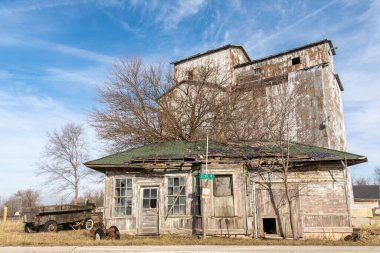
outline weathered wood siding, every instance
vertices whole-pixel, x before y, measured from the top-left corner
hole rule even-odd
[[[337,234],[346,235],[352,232],[349,209],[349,203],[347,181],[345,171],[341,166],[321,166],[309,166],[308,170],[289,172],[289,186],[291,190],[292,203],[295,217],[295,225],[297,236],[308,238],[312,233],[312,237],[323,237],[326,233],[331,232]],[[291,236],[289,212],[285,195],[285,187],[280,175],[273,173],[259,177],[254,172],[250,172],[251,190],[249,193],[251,195],[250,202],[252,206],[252,210],[256,210],[257,216],[251,210],[253,230],[255,227],[255,222],[257,222],[257,233],[260,237],[264,235],[262,220],[264,218],[276,218],[278,231],[279,234],[283,233]],[[255,194],[254,198],[251,194]]]
[[[260,61],[254,61],[250,64],[235,69],[236,81],[237,86],[249,86],[253,88],[253,93],[249,93],[250,100],[253,105],[265,107],[268,102],[268,97],[277,95],[276,85],[290,85],[293,87],[304,87],[301,92],[302,100],[298,105],[294,114],[296,118],[298,131],[294,137],[296,141],[308,144],[329,148],[346,151],[346,141],[344,123],[343,110],[341,98],[341,91],[334,73],[333,59],[329,44],[325,43],[316,46]],[[300,57],[300,63],[293,65],[291,60],[297,57]],[[325,124],[326,128],[321,129],[321,124]],[[260,74],[256,71],[260,68]]]
[[[141,216],[140,210],[141,204],[140,189],[144,187],[158,187],[159,197],[158,210],[159,214],[159,233],[182,233],[189,234],[202,232],[201,215],[194,214],[195,194],[195,181],[200,170],[193,171],[160,173],[156,174],[152,173],[139,174],[124,172],[114,172],[108,171],[106,175],[105,214],[105,219],[107,226],[116,225],[121,230],[127,233],[134,234],[141,234],[139,227]],[[218,207],[213,192],[213,184],[210,180],[211,195],[207,202],[207,208],[206,213],[207,217],[207,234],[245,234],[247,229],[246,212],[245,183],[242,166],[237,164],[231,165],[223,165],[211,164],[208,173],[212,173],[216,175],[229,175],[232,177],[233,203],[233,215],[226,217],[219,217],[215,215]],[[133,191],[132,214],[127,216],[121,217],[115,216],[113,211],[114,203],[114,184],[116,178],[132,178],[133,184]],[[167,177],[182,176],[185,178],[186,190],[186,213],[182,215],[178,215],[168,214],[168,182]]]

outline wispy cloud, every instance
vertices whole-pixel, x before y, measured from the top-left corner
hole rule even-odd
[[[11,77],[12,76],[9,71],[0,69],[0,79],[7,79]]]
[[[164,9],[162,14],[159,18],[159,21],[163,23],[165,28],[167,29],[171,29],[176,28],[179,23],[184,19],[191,16],[196,14],[201,8],[204,3],[204,0],[196,0],[190,1],[184,0],[180,0],[176,2],[178,3]]]
[[[57,83],[65,83],[67,88],[67,84],[73,84],[77,88],[79,87],[93,89],[98,86],[102,85],[106,78],[105,70],[100,68],[94,67],[95,68],[79,69],[69,69],[49,68],[45,70],[46,74],[42,78],[48,81],[53,81]]]
[[[292,30],[296,27],[301,25],[303,23],[319,14],[329,7],[337,3],[339,1],[337,0],[332,0],[334,1],[329,1],[328,3],[317,9],[301,17],[289,25],[285,26],[279,26],[277,30],[277,31],[267,34],[266,35],[266,36],[259,40],[257,40],[257,38],[257,35],[253,35],[256,39],[254,41],[251,37],[247,45],[247,50],[252,51],[258,48],[260,48],[264,46],[269,42],[276,40],[279,36],[287,33]],[[280,9],[280,12],[284,11]]]
[[[12,1],[11,4],[5,5],[3,5],[2,9],[0,6],[0,15],[14,15],[18,13],[33,11],[41,10],[45,9],[54,8],[61,6],[65,6],[78,4],[78,1],[72,0],[65,0],[55,1],[43,0],[41,1]]]
[[[6,38],[0,38],[0,45],[10,46],[17,47],[28,47],[37,48],[41,50],[46,50],[55,52],[64,55],[69,55],[78,58],[90,60],[106,64],[111,64],[115,61],[114,57],[102,54],[96,53],[92,51],[59,43],[57,43],[45,40],[29,38],[20,38],[9,36],[4,37]]]

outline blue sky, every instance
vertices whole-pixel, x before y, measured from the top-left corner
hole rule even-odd
[[[103,153],[101,144],[96,140],[94,131],[86,124],[88,111],[96,105],[96,87],[104,85],[115,61],[121,57],[141,56],[148,62],[164,61],[168,63],[175,60],[227,44],[238,44],[244,47],[252,59],[258,58],[326,38],[330,38],[338,49],[334,61],[335,69],[344,84],[343,101],[349,151],[369,156],[369,163],[353,167],[353,176],[369,176],[375,166],[380,166],[380,94],[378,85],[380,78],[380,1],[351,0],[343,1],[332,0],[307,1],[299,0],[205,1],[201,0],[165,1],[121,1],[116,0],[104,1],[79,0],[75,1],[32,1],[0,0],[0,166],[1,170],[0,185],[0,198],[5,198],[17,190],[30,187],[41,188],[43,180],[35,175],[34,170],[45,142],[46,132],[61,127],[65,122],[72,121],[84,124],[90,141],[93,158]]]

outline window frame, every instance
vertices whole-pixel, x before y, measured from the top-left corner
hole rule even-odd
[[[168,176],[167,179],[167,203],[166,208],[167,206],[167,212],[166,212],[168,216],[177,216],[186,215],[187,213],[187,195],[186,176]],[[183,213],[179,212],[180,213],[174,213],[176,206],[178,206],[178,210],[181,210],[181,207],[183,207]],[[178,185],[175,185],[175,179],[178,178]],[[178,194],[175,193],[175,188],[177,188],[178,186]],[[174,180],[171,186],[170,185],[170,180]],[[181,177],[183,181],[183,184],[179,183],[181,182]],[[172,201],[169,201],[170,198],[172,198]],[[171,190],[169,189],[172,188]],[[169,203],[172,202],[171,204]]]
[[[216,174],[214,179],[213,186],[213,196],[214,208],[213,206],[214,217],[220,218],[235,217],[236,217],[235,199],[234,188],[234,174]],[[218,177],[229,177],[230,179],[230,195],[217,195],[217,187],[216,182]],[[216,203],[223,199],[226,200],[226,199],[230,199],[231,204],[230,208],[230,214],[228,215],[223,215],[217,214],[216,207],[217,209]]]
[[[230,196],[234,197],[233,179],[233,175],[231,174],[222,174],[218,175],[215,175],[215,177],[213,181],[213,196],[216,197],[226,197]],[[217,195],[217,187],[216,182],[218,177],[229,177],[230,179],[230,190],[232,192],[228,195]]]
[[[113,190],[112,207],[111,211],[112,213],[112,217],[129,217],[133,215],[133,200],[134,192],[133,188],[134,182],[133,178],[129,177],[116,177],[118,178],[114,178],[113,183],[112,192]],[[117,196],[116,193],[116,189],[122,187],[118,187],[117,184],[118,180],[125,180],[125,195],[121,196]],[[127,214],[121,215],[115,210],[118,208],[124,208],[126,213],[126,211],[128,207],[128,199],[130,202],[130,214]],[[121,198],[125,199],[124,205],[119,205],[117,199],[123,199]],[[128,196],[127,191],[131,189],[131,196]],[[128,183],[129,179],[131,184],[129,188]]]
[[[298,55],[297,57],[293,57],[291,61],[292,61],[292,66],[294,66],[300,64],[301,64],[301,59]]]
[[[254,73],[254,75],[259,75],[263,72],[262,71],[261,67],[258,67],[253,69]]]

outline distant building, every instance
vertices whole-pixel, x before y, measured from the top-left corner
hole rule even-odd
[[[367,203],[368,204],[373,205],[373,207],[379,207],[380,195],[380,185],[354,185],[353,187],[354,203],[363,205]]]

